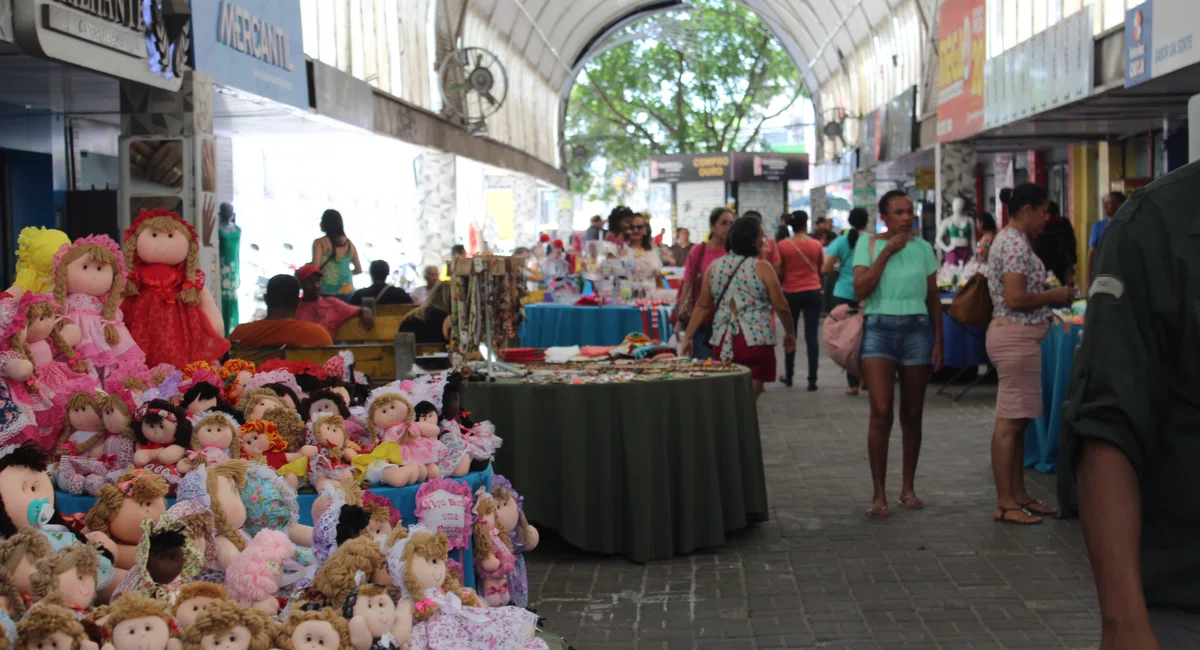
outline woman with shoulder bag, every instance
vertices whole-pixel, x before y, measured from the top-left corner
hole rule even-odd
[[[684,357],[690,353],[703,324],[713,312],[711,343],[719,360],[732,362],[750,368],[756,396],[761,395],[765,383],[776,380],[774,315],[783,321],[786,332],[784,344],[786,350],[795,351],[795,335],[793,322],[775,272],[770,263],[758,258],[763,237],[762,222],[752,217],[742,217],[732,226],[727,242],[728,254],[712,264],[703,279],[700,297],[685,337],[683,351]]]
[[[942,307],[936,281],[937,262],[930,244],[912,234],[914,218],[913,202],[903,191],[894,190],[885,194],[879,202],[879,213],[887,228],[884,234],[859,237],[854,256],[854,288],[856,297],[864,303],[864,323],[861,355],[864,381],[870,386],[870,417],[868,447],[874,495],[867,515],[872,518],[885,518],[889,515],[885,489],[888,448],[893,421],[895,379],[898,368],[900,377],[900,423],[903,439],[902,483],[899,504],[911,510],[923,509],[925,503],[916,495],[914,484],[921,443],[924,398],[931,370],[941,367],[943,352]]]
[[[863,237],[869,221],[869,215],[865,208],[855,208],[850,211],[848,219],[850,227],[848,231],[834,239],[825,249],[825,261],[822,267],[822,275],[836,274],[837,278],[833,290],[832,308],[848,304],[853,310],[858,308],[853,285],[854,268],[853,261],[854,252],[859,239]],[[858,396],[860,388],[860,379],[857,372],[846,371],[848,388],[846,394],[852,396]]]
[[[789,223],[795,235],[780,242],[778,247],[781,259],[782,286],[796,329],[803,318],[807,357],[807,391],[817,391],[817,373],[819,358],[818,330],[823,297],[819,270],[823,267],[824,252],[820,242],[808,236],[808,214],[802,211],[797,211],[790,214]],[[785,354],[785,370],[784,385],[790,387],[794,384],[795,351]]]
[[[682,282],[673,316],[673,321],[677,331],[687,329],[701,292],[702,284],[707,270],[711,264],[725,255],[726,236],[735,220],[732,211],[724,207],[720,207],[713,210],[709,217],[710,231],[708,239],[704,243],[693,246],[686,260]],[[704,360],[713,359],[713,351],[709,343],[712,333],[711,324],[702,321],[698,326],[696,337],[692,340],[691,353],[696,359]]]
[[[1021,525],[1039,524],[1044,516],[1055,516],[1057,511],[1029,496],[1024,479],[1024,433],[1029,420],[1040,416],[1042,411],[1040,342],[1046,337],[1052,316],[1051,307],[1068,305],[1077,294],[1073,287],[1045,288],[1046,269],[1031,245],[1047,223],[1049,201],[1046,189],[1026,182],[1013,189],[1002,189],[1001,198],[1009,207],[1009,224],[991,242],[986,276],[993,307],[993,319],[988,329],[986,341],[987,352],[998,373],[999,385],[995,410],[996,421],[991,446],[992,465],[997,493],[997,505],[993,515],[996,521]]]

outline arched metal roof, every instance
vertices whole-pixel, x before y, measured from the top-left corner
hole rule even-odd
[[[524,54],[530,65],[554,87],[567,94],[577,73],[594,49],[603,44],[604,36],[644,16],[684,5],[676,0],[470,0],[488,18],[488,22],[502,33],[509,34],[513,47]],[[875,28],[888,19],[893,9],[906,0],[741,0],[755,12],[795,61],[813,96],[822,84],[840,68],[839,52],[849,57],[857,45],[870,38]],[[938,0],[918,0],[926,23]]]

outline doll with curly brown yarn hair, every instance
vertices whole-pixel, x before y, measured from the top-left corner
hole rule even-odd
[[[277,635],[275,647],[281,650],[353,650],[351,644],[346,620],[331,608],[307,609],[300,607],[289,612],[285,623]]]
[[[325,604],[340,610],[343,606],[346,598],[357,586],[357,574],[362,571],[369,580],[383,584],[391,584],[385,557],[377,542],[365,537],[359,537],[345,542],[337,547],[318,571],[312,582],[313,590],[321,596]]]
[[[171,613],[182,632],[186,632],[196,621],[212,602],[229,599],[227,589],[222,585],[202,581],[185,585],[177,595]]]
[[[32,589],[31,578],[37,561],[50,555],[52,550],[49,540],[33,528],[21,528],[14,534],[0,541],[0,572],[10,578],[23,598],[30,598]]]
[[[400,542],[398,572],[402,577],[404,598],[400,605],[412,607],[414,623],[409,641],[410,650],[443,650],[447,648],[482,647],[509,650],[548,650],[546,643],[536,637],[537,615],[524,609],[509,606],[488,608],[472,590],[462,587],[447,568],[449,541],[444,534],[423,530],[410,530],[410,536]]]
[[[88,639],[83,626],[71,610],[56,604],[44,603],[32,607],[24,618],[17,624],[18,646],[21,650],[28,650],[39,647],[52,648],[59,650],[98,650],[97,644]]]
[[[385,483],[391,486],[402,486],[414,484],[424,479],[426,474],[425,466],[417,463],[407,463],[398,444],[394,440],[382,440],[388,430],[406,428],[413,420],[412,408],[403,395],[385,386],[372,392],[366,406],[367,413],[366,422],[373,449],[368,453],[359,454],[351,460],[359,481],[374,485]]]
[[[205,288],[205,274],[198,268],[199,241],[192,226],[173,212],[158,209],[141,212],[124,234],[124,250],[127,280],[122,307],[130,333],[146,353],[146,364],[151,367],[165,362],[181,369],[194,361],[210,361],[220,358],[230,349],[230,342],[218,333],[223,331],[223,322],[213,297]]]
[[[218,638],[223,642],[219,650],[271,650],[278,632],[278,624],[263,612],[246,607],[229,600],[219,600],[211,603],[183,635],[183,643],[185,650],[208,650],[215,647],[214,643]]]
[[[319,451],[309,459],[309,473],[308,480],[318,493],[323,491],[324,486],[328,481],[339,482],[353,477],[353,468],[349,462],[359,453],[358,446],[350,438],[342,416],[319,411],[307,425],[307,442]]]
[[[82,618],[94,604],[97,593],[98,565],[97,555],[98,545],[71,545],[55,552],[37,562],[30,578],[31,588],[31,600],[34,604],[44,601],[66,607],[75,611],[78,617]]]
[[[63,246],[55,256],[54,270],[54,298],[64,315],[80,328],[81,338],[74,351],[103,377],[109,372],[125,366],[135,366],[145,363],[145,354],[132,337],[126,326],[123,311],[119,308],[125,280],[123,271],[124,259],[115,241],[105,235],[92,235]]]
[[[53,479],[60,488],[74,495],[88,494],[95,496],[106,482],[109,473],[123,469],[132,462],[132,445],[128,440],[117,436],[110,445],[108,440],[113,437],[105,429],[98,395],[94,390],[72,393],[66,402],[66,415],[62,432],[59,436],[55,451],[59,459]],[[125,456],[126,464],[118,467],[119,456]]]
[[[512,542],[508,532],[498,520],[498,505],[490,493],[481,486],[475,496],[473,532],[473,555],[476,572],[484,598],[493,607],[507,604],[511,598],[508,582],[508,575],[512,573],[515,567],[516,557],[512,550]]]
[[[104,624],[105,635],[108,640],[101,650],[182,650],[183,646],[179,638],[167,604],[139,594],[127,593],[115,600],[108,609]]]
[[[242,393],[235,405],[236,411],[241,414],[244,421],[261,420],[267,411],[274,408],[286,407],[282,399],[272,390],[268,388],[254,388],[246,390]]]
[[[118,547],[113,563],[119,568],[128,570],[133,567],[136,549],[144,534],[140,523],[145,520],[156,522],[167,510],[166,497],[170,487],[166,479],[157,474],[140,470],[131,470],[122,474],[113,483],[102,486],[98,493],[96,502],[83,518],[88,531],[106,533]]]

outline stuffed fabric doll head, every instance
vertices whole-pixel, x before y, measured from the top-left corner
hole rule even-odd
[[[102,418],[102,409],[99,403],[99,396],[94,392],[77,392],[70,395],[66,402],[66,414],[63,431],[58,440],[55,451],[56,456],[86,456],[104,440],[106,432]],[[77,444],[70,442],[71,437],[77,432],[89,432],[93,434],[83,441]]]
[[[85,294],[98,298],[103,306],[102,314],[104,338],[109,345],[117,345],[121,337],[114,322],[122,298],[121,294],[125,283],[122,267],[123,261],[119,248],[113,240],[105,235],[93,235],[76,240],[73,244],[63,246],[55,255],[55,279],[54,296],[60,310],[66,311],[68,294]]]
[[[307,436],[307,428],[304,422],[295,410],[283,406],[268,409],[260,418],[275,425],[279,435],[285,443],[287,452],[296,454],[305,443]]]
[[[369,523],[365,534],[369,537],[374,538],[390,535],[401,522],[401,514],[388,499],[377,494],[367,492],[363,497],[363,506],[369,517]]]
[[[239,428],[241,452],[241,459],[264,462],[263,458],[266,454],[284,452],[287,446],[274,423],[263,420],[249,420]]]
[[[47,648],[61,650],[95,650],[96,644],[88,640],[82,624],[76,618],[71,610],[56,604],[44,603],[31,608],[24,619],[17,624],[18,650],[43,650]]]
[[[209,604],[205,610],[187,630],[183,636],[184,649],[189,650],[270,650],[278,630],[277,624],[264,614],[229,600],[218,600]]]
[[[114,601],[109,608],[105,626],[110,641],[105,646],[105,650],[179,650],[183,647],[176,637],[175,628],[167,604],[139,594],[128,593],[123,595]]]
[[[21,300],[21,305],[26,307],[27,327],[27,342],[36,342],[48,339],[54,350],[67,360],[69,368],[77,372],[86,372],[89,366],[87,362],[77,357],[74,347],[63,335],[63,331],[71,322],[61,318],[63,312],[54,301],[53,296],[42,294],[26,293]]]
[[[339,415],[344,419],[348,419],[352,416],[345,396],[328,388],[322,388],[313,392],[304,401],[300,410],[301,415],[306,421],[311,419],[316,415],[322,413]]]
[[[209,507],[213,514],[216,536],[229,542],[238,551],[244,550],[247,543],[240,532],[246,523],[247,511],[239,491],[245,485],[249,464],[240,460],[230,460],[208,467],[200,467],[189,473],[180,484],[177,490],[178,501],[197,501]]]
[[[345,428],[345,421],[342,416],[325,413],[319,413],[310,423],[309,428],[310,438],[309,442],[314,445],[330,458],[339,462],[349,462],[344,456],[349,438]]]
[[[285,407],[281,398],[272,390],[265,388],[248,389],[242,394],[237,403],[237,411],[241,413],[245,421],[264,419],[263,415],[270,409],[278,407]]]
[[[25,614],[27,610],[23,595],[17,587],[15,583],[7,573],[0,572],[0,612],[6,613],[12,621],[20,620]]]
[[[137,440],[132,428],[132,415],[135,410],[132,393],[119,384],[110,387],[109,391],[97,398],[97,405],[101,412],[101,416],[104,428],[109,435],[118,435],[132,441]]]
[[[382,585],[372,583],[363,585],[349,595],[343,607],[342,615],[350,632],[350,642],[356,650],[369,650],[377,641],[389,635],[393,637],[402,636],[407,637],[406,630],[397,630],[398,616],[402,613],[392,599],[388,588]],[[411,616],[407,615],[400,626],[406,628],[411,628]],[[398,639],[397,643],[402,643],[405,639]],[[402,614],[408,614],[406,607]]]
[[[184,391],[180,403],[190,417],[203,412],[216,409],[220,406],[221,386],[214,382],[198,376],[184,381],[179,387]],[[216,376],[209,373],[203,376],[212,375],[213,380]]]
[[[226,575],[226,585],[231,599],[240,604],[264,611],[271,615],[278,613],[279,605],[274,596],[282,587],[285,573],[285,562],[295,553],[295,546],[288,538],[287,533],[271,530],[261,530],[252,540],[228,569]]]
[[[414,615],[415,621],[424,621],[437,614],[437,606],[424,599],[427,590],[431,589],[457,595],[467,607],[480,607],[484,606],[473,591],[462,587],[447,568],[449,541],[442,533],[432,533],[428,531],[418,531],[412,533],[410,537],[403,541],[402,564],[403,590],[416,603],[422,603]]]
[[[493,475],[492,485],[492,494],[497,506],[497,521],[522,547],[523,551],[531,551],[535,549],[539,540],[539,533],[526,519],[523,509],[523,498],[512,487],[511,483],[505,478],[499,475]]]
[[[177,445],[187,449],[191,447],[191,424],[183,410],[162,399],[153,399],[139,409],[134,419],[133,428],[137,442],[143,445],[154,443],[161,445]]]
[[[184,274],[185,283],[177,298],[186,305],[197,305],[200,301],[200,289],[196,287],[199,244],[194,228],[176,214],[166,210],[158,209],[150,211],[143,211],[125,233],[124,255],[127,275],[132,275],[138,265],[145,263],[174,266],[186,263]],[[125,296],[137,296],[139,290],[136,283],[130,282],[125,286]]]
[[[390,390],[386,388],[377,390],[367,404],[367,427],[371,435],[372,441],[378,441],[385,430],[391,427],[402,424],[406,426],[412,423],[414,416],[412,406],[402,394]]]
[[[96,596],[98,572],[97,549],[91,546],[71,545],[53,553],[37,562],[34,572],[31,576],[31,598],[34,603],[45,600],[79,611],[84,611],[92,607]]]
[[[239,403],[246,386],[252,378],[256,368],[253,362],[240,359],[230,359],[223,364],[218,374],[224,385],[222,396],[227,405],[235,406]]]
[[[234,443],[238,440],[239,426],[235,419],[230,415],[222,411],[205,411],[195,415],[192,425],[192,441],[191,449],[195,451],[202,451],[206,449],[214,449],[224,452],[228,460],[234,448]]]
[[[52,553],[50,543],[46,537],[33,528],[23,528],[0,542],[0,572],[9,577],[21,595],[27,597],[31,595],[31,587],[30,580],[37,562]]]
[[[105,484],[99,491],[96,502],[85,517],[85,523],[89,530],[103,532],[119,543],[136,546],[142,537],[141,522],[145,520],[156,521],[166,512],[166,496],[169,490],[168,482],[161,475],[137,470],[124,472],[113,484]]]
[[[292,610],[287,617],[287,621],[276,638],[276,647],[280,650],[351,650],[351,645],[347,622],[333,610],[328,608],[308,609],[302,607]]]
[[[43,227],[27,227],[22,229],[17,239],[16,286],[30,293],[39,294],[46,294],[54,291],[54,256],[62,246],[70,244],[70,239],[64,232]]]
[[[325,602],[337,609],[341,609],[347,596],[357,587],[356,576],[361,571],[371,580],[385,584],[390,583],[385,558],[378,544],[374,540],[364,537],[358,537],[343,544],[336,549],[318,571],[313,581],[313,587],[325,598]]]
[[[224,586],[208,582],[195,582],[183,587],[177,596],[172,611],[174,618],[182,632],[186,632],[213,601],[228,600],[228,593]]]

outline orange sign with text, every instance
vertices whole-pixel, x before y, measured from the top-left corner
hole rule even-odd
[[[986,57],[986,17],[985,0],[945,0],[940,9],[937,136],[939,142],[949,142],[969,137],[982,129],[984,124],[984,65]]]

